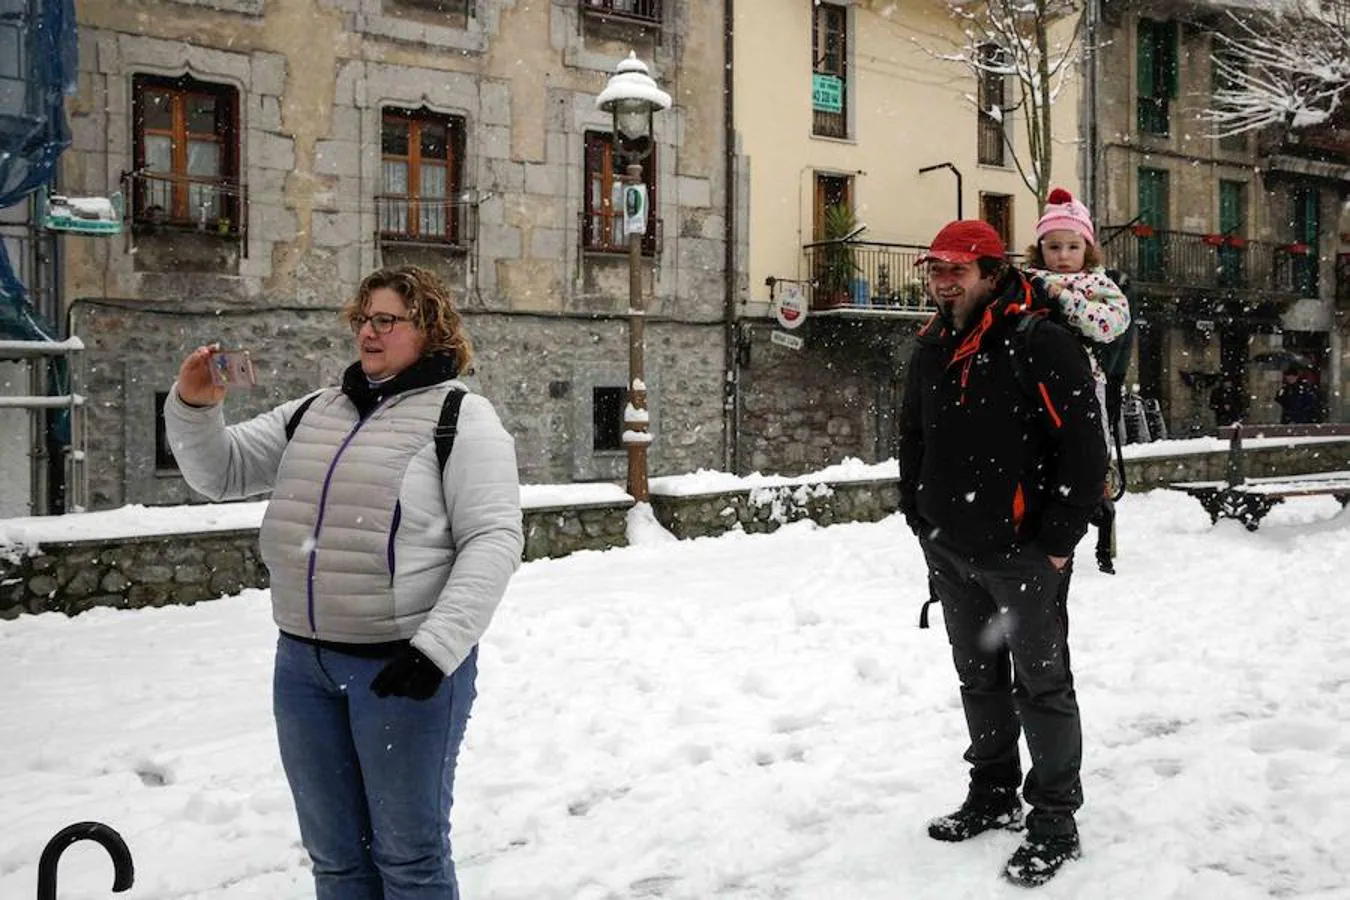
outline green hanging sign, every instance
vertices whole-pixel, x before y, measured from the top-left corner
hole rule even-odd
[[[813,89],[812,93],[813,109],[817,111],[831,113],[838,113],[842,111],[842,99],[843,85],[842,80],[836,75],[813,73]]]

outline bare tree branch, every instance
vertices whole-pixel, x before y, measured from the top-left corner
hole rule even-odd
[[[1295,0],[1272,12],[1229,12],[1229,27],[1215,34],[1215,52],[1211,55],[1216,75],[1216,89],[1202,117],[1213,125],[1212,137],[1225,137],[1271,127],[1295,130],[1325,123],[1334,117],[1350,97],[1350,3],[1345,0]]]
[[[964,65],[981,84],[987,76],[999,76],[1012,83],[1012,98],[1005,96],[1003,108],[978,110],[1000,122],[1005,149],[1026,188],[1037,198],[1038,208],[1042,208],[1050,189],[1054,144],[1052,107],[1071,75],[1079,54],[1082,21],[1077,0],[972,0],[952,7],[965,42],[953,52],[940,54],[929,51],[935,58]],[[1069,15],[1075,16],[1073,31],[1066,38],[1052,42],[1050,32],[1055,22]],[[1021,117],[1026,140],[1025,150],[1020,153],[1006,119],[1011,113]],[[989,47],[999,48],[997,53],[990,54]],[[979,107],[978,95],[971,100]]]

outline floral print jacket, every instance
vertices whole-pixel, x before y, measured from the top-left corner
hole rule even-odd
[[[1061,289],[1055,300],[1064,323],[1091,341],[1107,343],[1122,335],[1130,324],[1130,314],[1128,300],[1118,286],[1106,274],[1102,267],[1080,272],[1064,273],[1029,267],[1027,275],[1041,278],[1047,285],[1058,285]]]

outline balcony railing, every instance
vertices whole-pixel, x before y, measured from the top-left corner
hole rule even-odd
[[[1164,285],[1180,289],[1192,288],[1284,294],[1303,297],[1317,297],[1319,289],[1319,270],[1316,247],[1297,243],[1281,243],[1251,240],[1232,235],[1206,234],[1154,229],[1137,225],[1129,227],[1109,226],[1103,229],[1105,248],[1110,264],[1129,273],[1136,283]]]
[[[237,178],[205,176],[139,170],[123,174],[124,191],[131,197],[130,212],[134,230],[144,233],[162,230],[192,230],[229,237],[242,237],[247,227],[248,200],[246,187]]]
[[[660,23],[662,12],[661,0],[580,0],[581,11],[596,14],[603,17],[643,23]]]
[[[377,195],[375,199],[378,239],[383,242],[436,244],[463,248],[474,243],[477,232],[477,204],[470,201],[460,201],[437,197],[410,197],[406,195]]]
[[[812,310],[849,309],[923,313],[932,312],[934,308],[926,294],[923,270],[914,265],[928,248],[917,245],[852,241],[848,242],[818,242],[803,246]]]
[[[977,140],[978,162],[985,165],[1004,166],[1006,162],[1004,132],[1004,123],[999,119],[982,112],[978,116],[978,133]]]
[[[624,227],[624,214],[622,210],[602,209],[579,214],[579,249],[583,252],[616,253],[628,253],[628,242]],[[658,253],[662,238],[663,220],[657,216],[654,229],[649,219],[647,233],[642,236],[641,248],[643,255],[651,256]]]

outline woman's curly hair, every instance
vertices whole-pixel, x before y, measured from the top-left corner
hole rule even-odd
[[[364,278],[355,296],[344,305],[341,315],[350,326],[366,310],[371,293],[381,288],[389,288],[401,297],[411,315],[413,323],[426,340],[424,355],[447,353],[454,355],[459,373],[466,374],[473,370],[474,350],[462,318],[441,279],[434,273],[420,266],[406,265],[379,269]]]

